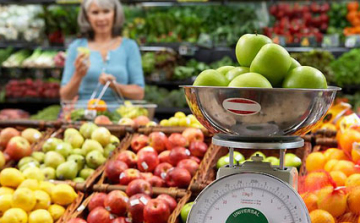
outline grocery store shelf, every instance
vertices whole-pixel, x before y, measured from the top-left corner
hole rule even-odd
[[[190,85],[194,82],[192,81],[162,81],[150,81],[146,80],[146,84],[149,85],[155,85],[161,87],[175,87],[177,88],[182,85]]]
[[[307,52],[313,50],[319,50],[328,51],[334,53],[344,53],[350,51],[348,50],[352,50],[350,48],[342,47],[328,47],[330,48],[324,47],[285,47],[288,52]]]
[[[53,99],[35,98],[17,98],[11,99],[13,98],[8,98],[2,103],[9,104],[50,104],[60,104],[60,99]]]
[[[155,113],[158,114],[169,114],[173,115],[176,112],[180,111],[185,113],[186,114],[191,114],[191,112],[189,108],[183,108],[167,107],[169,108],[163,107],[157,107]]]

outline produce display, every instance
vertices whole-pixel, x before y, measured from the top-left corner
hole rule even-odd
[[[113,135],[105,127],[99,127],[93,123],[84,123],[80,128],[79,131],[73,128],[69,128],[65,130],[62,138],[57,138],[53,137],[46,140],[42,147],[42,151],[34,152],[21,159],[17,166],[22,171],[26,171],[29,169],[33,171],[42,172],[44,175],[46,180],[52,180],[56,179],[61,180],[72,180],[76,182],[84,182],[87,178],[93,174],[98,167],[105,163],[107,159],[117,147],[120,141],[117,137]]]
[[[352,2],[348,2],[347,5],[348,12],[346,16],[346,17],[348,21],[351,25],[351,28],[350,26],[345,28],[344,31],[344,35],[348,36],[349,35],[360,34],[360,22],[359,7],[359,3],[356,1],[350,1]]]
[[[340,86],[350,85],[356,85],[360,83],[359,79],[360,69],[359,63],[360,59],[359,52],[360,54],[360,49],[352,49],[352,50],[344,54],[336,60],[331,63],[330,66],[333,71],[334,75],[334,80],[336,84]]]
[[[160,121],[159,125],[162,126],[171,126],[175,127],[176,126],[189,127],[200,128],[204,128],[196,118],[194,115],[190,114],[187,116],[182,112],[176,112],[173,117],[171,117],[168,119],[164,119]]]
[[[25,111],[18,109],[2,109],[4,110],[0,110],[0,120],[11,120],[24,119],[28,119],[30,114]]]
[[[7,58],[6,60],[2,62],[2,66],[6,68],[16,68],[20,67],[27,68],[55,68],[53,67],[64,65],[64,63],[63,59],[59,58],[58,53],[57,51],[43,51],[39,49],[34,50],[31,55],[28,50],[21,50],[14,53],[9,56],[6,54]]]
[[[239,63],[240,67],[226,66],[221,67],[216,70],[209,69],[201,72],[194,82],[193,86],[218,86],[241,87],[255,87],[270,88],[274,87],[293,88],[312,88],[327,89],[327,82],[323,73],[315,68],[307,66],[301,66],[300,63],[290,56],[288,52],[281,46],[273,43],[268,37],[258,34],[246,34],[239,38],[235,51],[237,59]]]
[[[148,102],[156,104],[160,107],[167,107],[182,108],[187,107],[187,105],[185,97],[182,89],[174,90],[170,91],[164,88],[160,88],[156,86],[148,85],[145,88],[145,97],[144,99]]]
[[[61,106],[57,105],[52,105],[40,111],[36,114],[30,116],[30,119],[33,120],[38,120],[51,121],[55,121],[58,119],[61,108]]]
[[[14,168],[6,168],[1,171],[0,178],[1,190],[0,203],[0,210],[2,214],[0,221],[3,223],[52,223],[57,221],[65,212],[66,207],[74,201],[78,196],[72,187],[66,184],[54,184],[44,180],[45,178],[41,172],[26,171],[22,172]]]
[[[25,80],[18,80],[14,79],[9,81],[6,85],[5,88],[6,94],[6,98],[54,98],[56,99],[60,97],[59,93],[60,91],[60,86],[59,82],[55,81],[49,81],[45,82],[41,79],[33,80],[29,78]]]

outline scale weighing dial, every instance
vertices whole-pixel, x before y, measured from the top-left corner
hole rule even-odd
[[[187,222],[190,223],[280,223],[311,223],[308,212],[306,207],[298,193],[287,184],[279,179],[264,173],[249,173],[245,172],[225,176],[215,181],[202,191],[196,200],[189,214]]]

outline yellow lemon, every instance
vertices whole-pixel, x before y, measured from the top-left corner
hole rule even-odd
[[[0,195],[11,194],[11,196],[14,192],[14,189],[7,187],[0,187]]]
[[[52,195],[51,194],[52,189],[56,186],[54,184],[47,181],[44,181],[40,182],[40,190],[41,190],[45,191],[48,195]]]
[[[29,223],[53,223],[53,220],[51,214],[46,210],[42,210],[36,210],[30,213],[29,218]]]
[[[28,222],[28,218],[27,213],[23,210],[19,208],[10,208],[12,209],[7,210],[4,214],[1,219],[1,223],[26,223]]]
[[[34,179],[40,181],[44,181],[45,177],[43,173],[40,169],[41,168],[35,167],[30,167],[26,169],[23,172],[24,175],[26,179]]]
[[[33,179],[27,179],[25,180],[20,184],[18,188],[27,188],[34,191],[39,189],[39,182],[37,180]]]
[[[2,169],[0,176],[0,182],[2,186],[4,186],[16,188],[25,180],[24,175],[18,170],[14,168],[7,168],[3,170]]]
[[[55,204],[53,205],[51,205],[48,209],[48,210],[52,217],[54,221],[58,220],[65,212],[65,208],[62,206]]]
[[[61,205],[67,205],[71,203],[76,199],[77,195],[72,187],[66,184],[58,184],[52,189],[51,196],[53,203]]]
[[[179,126],[187,127],[191,125],[191,122],[189,118],[185,117],[184,118],[180,118],[179,121]]]
[[[169,121],[170,120],[164,119],[160,121],[160,125],[163,126],[170,126]]]
[[[48,208],[51,204],[51,199],[49,195],[45,192],[41,190],[36,190],[34,193],[36,201],[36,206],[35,204],[34,210],[41,209],[48,209]]]
[[[175,117],[180,119],[181,118],[185,118],[186,117],[185,113],[181,112],[176,112],[174,116]]]
[[[198,123],[198,121],[194,115],[191,114],[187,116],[190,120],[192,124],[194,123]]]
[[[12,207],[12,195],[10,194],[6,194],[4,195],[0,195],[0,215],[1,215],[6,211]]]
[[[13,195],[13,207],[18,208],[20,208],[26,211],[31,211],[34,207],[36,203],[36,199],[33,191],[27,188],[18,188]]]

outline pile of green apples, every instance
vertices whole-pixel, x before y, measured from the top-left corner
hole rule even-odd
[[[263,158],[263,162],[269,162],[270,164],[274,166],[278,166],[280,165],[280,161],[277,157],[271,156],[265,157],[267,156],[263,153],[258,151],[254,153],[247,159],[239,152],[234,150],[233,163],[236,165],[242,164],[246,161],[252,161],[251,157],[255,156],[257,155],[262,157]],[[284,160],[285,162],[285,166],[298,168],[302,165],[302,160],[294,154],[292,153],[287,153]],[[227,154],[219,159],[217,162],[217,169],[218,169],[229,164],[230,158],[229,159],[230,154]]]
[[[235,49],[236,57],[239,63],[240,67],[224,66],[215,70],[211,69],[205,70],[200,73],[193,84],[195,86],[217,86],[240,87],[279,88],[298,88],[321,89],[327,89],[327,82],[323,73],[315,68],[308,66],[303,66],[297,61],[281,46],[272,42],[272,40],[266,36],[258,34],[244,34],[238,41]]]
[[[97,168],[105,162],[121,141],[117,137],[111,134],[107,128],[99,127],[95,124],[89,122],[82,125],[79,130],[72,128],[65,129],[63,139],[53,137],[46,140],[42,147],[42,152],[33,152],[30,156],[22,158],[18,163],[19,170],[23,172],[30,168],[33,169],[39,169],[45,176],[46,180],[71,180],[77,182],[84,182],[88,177],[92,175]]]

